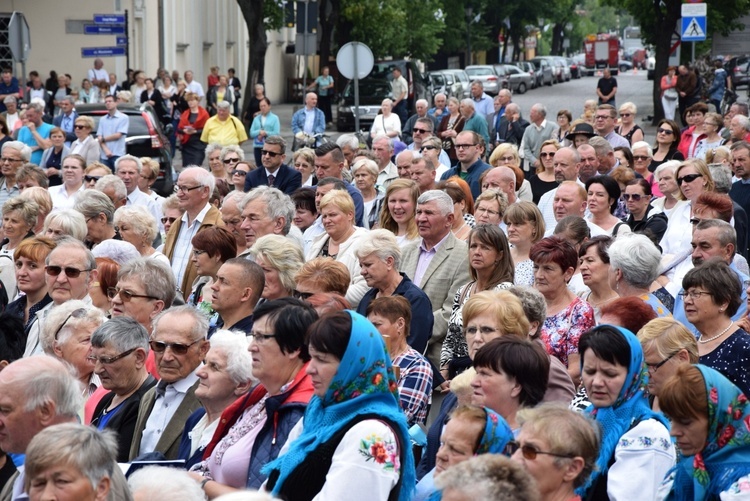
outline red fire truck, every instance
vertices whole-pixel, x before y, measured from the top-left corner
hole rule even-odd
[[[588,35],[584,40],[585,64],[585,71],[587,75],[592,75],[598,70],[609,68],[613,76],[618,74],[619,48],[619,39],[617,35],[603,34]]]

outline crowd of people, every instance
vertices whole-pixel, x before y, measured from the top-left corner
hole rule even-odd
[[[438,94],[433,105],[418,100],[415,114],[401,121],[402,104],[384,101],[367,147],[352,133],[324,143],[317,136],[331,119],[317,105],[331,96],[326,68],[290,124],[280,124],[260,86],[253,90],[249,115],[237,116],[238,81],[212,68],[206,95],[189,72],[152,81],[135,71],[127,91],[164,108],[165,119],[175,120],[184,162],[173,195],[154,191],[159,162],[127,154],[119,103],[127,97],[97,59],[82,91],[92,103],[101,87],[106,113],[95,132],[92,119],[78,115],[62,81],[51,102],[39,101],[40,80],[33,74],[25,93],[36,91],[17,118],[24,92],[5,93],[14,80],[9,71],[2,72],[0,191],[3,238],[0,247],[0,499],[238,499],[279,500],[336,499],[407,500],[744,499],[750,494],[749,323],[747,315],[750,152],[748,106],[737,103],[722,117],[700,101],[685,108],[686,129],[670,118],[660,121],[653,144],[637,124],[634,103],[613,107],[616,81],[600,89],[602,104],[586,101],[582,118],[560,109],[553,123],[542,104],[531,106],[527,120],[507,89],[492,98],[474,81],[470,98],[460,101]],[[178,115],[167,106],[164,89],[176,86]],[[125,478],[117,462],[145,466]],[[254,159],[246,159],[241,144],[252,137]],[[289,146],[279,132],[290,126],[297,144]],[[147,464],[169,460],[173,468]]]

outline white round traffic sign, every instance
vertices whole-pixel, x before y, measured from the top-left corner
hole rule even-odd
[[[355,65],[356,67],[356,74],[358,79],[364,79],[371,71],[374,64],[374,58],[372,52],[368,46],[359,42],[350,42],[342,46],[336,57],[337,68],[340,74],[349,79],[355,79]]]

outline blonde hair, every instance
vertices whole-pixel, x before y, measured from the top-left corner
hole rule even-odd
[[[324,195],[320,202],[320,212],[322,213],[323,209],[331,205],[335,206],[344,213],[351,214],[353,218],[355,211],[355,206],[352,198],[346,191],[340,190],[333,190]]]
[[[249,252],[255,257],[261,257],[267,262],[269,266],[278,271],[280,281],[285,290],[290,294],[295,290],[296,284],[294,277],[301,268],[304,263],[304,257],[301,248],[286,237],[280,235],[270,234],[258,238],[254,245],[251,247]]]
[[[691,166],[696,169],[697,173],[701,174],[706,183],[703,190],[704,192],[708,191],[715,192],[715,184],[707,165],[704,160],[696,158],[691,158],[684,161],[676,168],[674,173],[675,179],[680,178],[679,173],[684,167]],[[687,200],[683,194],[681,188],[677,192],[677,198],[680,200]]]
[[[386,190],[385,198],[380,216],[379,224],[380,228],[386,229],[397,235],[398,231],[398,225],[394,220],[388,208],[388,199],[397,191],[404,190],[408,190],[413,203],[414,213],[416,210],[417,202],[420,195],[419,188],[414,181],[406,179],[394,179]],[[410,240],[415,239],[418,235],[418,231],[415,220],[415,214],[413,214],[407,226],[406,238]]]
[[[670,317],[658,318],[649,321],[637,334],[644,352],[652,348],[658,354],[661,359],[665,359],[684,349],[688,352],[691,365],[699,362],[699,357],[698,348],[695,336],[681,323]]]
[[[488,313],[494,316],[499,328],[503,335],[515,335],[523,339],[528,338],[530,325],[523,309],[523,305],[518,297],[510,292],[503,290],[498,291],[484,291],[473,294],[463,306],[462,313],[463,325],[467,326],[472,319],[482,314]]]
[[[520,165],[520,158],[519,154],[518,149],[514,144],[508,143],[502,143],[495,148],[490,156],[489,160],[489,164],[494,167],[498,167],[497,163],[500,159],[504,155],[509,152],[514,156],[514,161],[513,165],[518,166]]]

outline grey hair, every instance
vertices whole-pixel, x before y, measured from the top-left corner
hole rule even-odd
[[[116,210],[114,216],[114,223],[117,227],[121,222],[126,222],[130,224],[135,232],[149,242],[152,242],[156,237],[158,233],[158,227],[153,215],[143,206],[139,205],[125,205]]]
[[[547,315],[546,310],[546,301],[542,293],[532,287],[514,285],[507,290],[520,299],[525,314],[530,323],[537,322],[538,326],[536,331],[529,336],[533,339],[539,337]]]
[[[428,129],[430,133],[434,133],[434,123],[430,117],[426,116],[425,117],[421,117],[416,120],[415,125],[417,123],[424,124]]]
[[[257,257],[261,257],[268,262],[269,266],[278,271],[280,283],[290,295],[296,288],[296,284],[294,278],[297,273],[305,262],[302,249],[290,239],[280,235],[269,234],[258,238],[249,251],[252,256]]]
[[[33,229],[36,225],[38,216],[40,209],[39,205],[33,200],[22,197],[15,197],[7,200],[2,207],[2,214],[5,215],[14,212],[18,212],[21,216],[25,223]]]
[[[730,223],[717,219],[703,219],[696,225],[695,230],[705,230],[715,228],[718,230],[717,234],[717,238],[720,246],[725,247],[729,244],[732,244],[735,249],[737,248],[737,237],[735,228]]]
[[[139,280],[145,289],[145,294],[156,298],[163,301],[165,309],[170,308],[175,298],[177,288],[174,275],[170,267],[163,263],[157,260],[148,258],[139,257],[130,261],[122,266],[119,271],[117,277],[119,281],[125,278],[135,278]]]
[[[465,98],[460,101],[460,104],[464,106],[469,107],[473,109],[475,109],[475,105],[473,100],[469,98]]]
[[[38,113],[43,114],[44,112],[44,105],[33,99],[32,99],[30,103],[27,105],[27,109],[32,109],[36,111]]]
[[[205,148],[205,155],[207,159],[213,152],[218,151],[216,150],[221,151],[223,148],[223,146],[217,143],[209,143]]]
[[[631,151],[633,152],[637,149],[646,149],[647,153],[647,156],[651,158],[653,157],[653,150],[651,146],[648,142],[644,141],[639,141],[631,145]]]
[[[396,163],[398,163],[400,159],[404,158],[405,157],[411,157],[410,162],[412,161],[415,155],[415,151],[406,149],[397,154],[395,159]]]
[[[547,113],[547,108],[541,103],[537,103],[532,106],[532,109],[539,113],[544,117],[546,117],[548,112]]]
[[[211,336],[210,343],[210,351],[216,350],[222,352],[226,357],[226,372],[235,384],[255,383],[256,379],[252,376],[252,367],[253,363],[252,358],[248,350],[248,342],[244,332],[235,332],[223,329],[217,331]]]
[[[114,205],[108,196],[103,193],[96,190],[86,190],[78,194],[74,208],[75,210],[80,212],[86,219],[95,217],[102,213],[106,216],[107,224],[112,225],[115,209]]]
[[[163,212],[170,209],[177,209],[183,212],[179,207],[179,200],[176,193],[164,199],[162,203],[162,210]],[[229,194],[236,192],[233,191]]]
[[[26,398],[24,408],[26,412],[31,412],[51,403],[55,406],[56,416],[70,418],[78,418],[78,414],[83,405],[83,401],[80,383],[74,376],[63,362],[56,358],[45,355],[34,355],[15,361],[6,368],[14,367],[13,375],[13,382]]]
[[[4,104],[13,103],[17,103],[17,99],[16,97],[12,95],[9,95],[5,97],[3,101]]]
[[[69,104],[74,105],[75,103],[75,98],[69,95],[67,95],[62,98],[62,101],[67,101]]]
[[[441,215],[446,216],[453,213],[454,209],[453,199],[446,193],[439,190],[429,190],[420,195],[417,201],[418,205],[435,201],[439,211],[440,211]]]
[[[115,261],[121,266],[126,264],[133,260],[142,257],[136,248],[132,243],[122,240],[108,239],[101,242],[92,249],[92,252],[95,257],[104,257],[109,258]]]
[[[206,501],[206,495],[197,482],[192,479],[185,470],[160,466],[148,466],[138,470],[128,478],[128,484],[132,493],[141,501],[161,501],[165,499],[171,499],[183,501]]]
[[[599,136],[596,136],[589,139],[589,146],[593,147],[595,151],[597,156],[604,156],[611,152],[615,151],[614,150],[611,144],[604,138]]]
[[[43,230],[43,235],[47,232],[52,223],[59,222],[62,230],[69,236],[77,240],[82,241],[86,238],[88,231],[85,218],[79,211],[72,209],[59,209],[47,215],[45,219]]]
[[[747,131],[750,131],[750,118],[743,115],[735,115],[740,126]]]
[[[180,305],[165,310],[155,317],[152,323],[154,334],[163,318],[169,315],[185,315],[191,317],[192,323],[191,337],[194,341],[206,339],[208,332],[209,325],[207,316],[191,305]],[[184,320],[180,325],[184,325]]]
[[[56,246],[48,255],[44,263],[48,266],[52,254],[64,248],[72,248],[84,252],[86,261],[84,265],[88,270],[95,270],[97,267],[95,257],[91,251],[79,240],[67,236],[58,240]]]
[[[477,85],[482,88],[483,88],[483,83],[482,81],[477,79],[478,80],[473,80],[471,83],[472,86]]]
[[[715,185],[714,191],[718,193],[728,194],[732,186],[732,174],[728,166],[720,163],[716,164],[709,164],[708,168]]]
[[[241,161],[245,161],[245,154],[244,150],[237,145],[228,145],[222,148],[220,153],[220,157],[222,161],[223,161],[227,153],[232,152],[236,153],[239,157]]]
[[[393,266],[398,271],[400,265],[401,255],[401,249],[392,231],[382,229],[372,230],[361,239],[360,243],[355,252],[357,259],[363,259],[373,253],[379,260],[384,261],[389,257],[393,258]]]
[[[265,143],[266,144],[276,145],[280,146],[280,154],[284,154],[286,150],[286,142],[281,135],[273,135],[266,138]]]
[[[149,350],[149,335],[145,328],[134,319],[128,316],[117,316],[104,323],[98,328],[94,332],[91,337],[91,346],[97,348],[106,348],[108,345],[119,353],[135,348],[143,348],[147,354]]]
[[[19,152],[21,156],[24,163],[28,163],[31,158],[31,148],[23,142],[17,141],[7,141],[1,146],[0,153],[4,154],[6,149],[13,149]]]
[[[379,170],[377,163],[369,159],[365,158],[359,160],[353,164],[352,169],[351,167],[352,174],[356,174],[356,173],[360,168],[364,168],[367,172],[377,180]]]
[[[294,203],[289,196],[280,191],[279,189],[267,186],[258,186],[246,194],[238,206],[240,211],[244,211],[245,207],[251,202],[255,200],[260,200],[264,202],[266,206],[266,213],[268,217],[275,220],[281,217],[285,218],[285,223],[282,231],[284,235],[288,235],[295,212],[295,207]]]
[[[103,193],[107,189],[111,187],[114,190],[114,194],[118,201],[127,197],[127,189],[121,178],[113,174],[102,176],[95,184],[95,190]]]
[[[355,134],[351,133],[347,133],[341,135],[336,141],[337,145],[342,148],[345,146],[349,146],[352,150],[358,150],[360,145],[359,140]]]
[[[247,194],[243,191],[233,190],[228,193],[222,200],[222,207],[226,205],[227,201],[234,201],[238,208],[240,204]]]
[[[425,99],[418,99],[415,104],[416,105],[417,105],[421,104],[425,106],[429,106],[429,104],[427,100]]]
[[[377,142],[385,140],[387,143],[388,149],[392,152],[394,148],[393,143],[393,139],[383,134],[382,134],[375,136],[375,137],[372,141],[373,146],[376,142]]]
[[[189,166],[182,170],[184,171],[180,174],[187,173],[191,174],[195,176],[195,180],[203,187],[207,187],[209,195],[213,193],[216,186],[216,178],[211,172],[204,168],[199,166]]]
[[[216,104],[216,105],[218,109],[229,109],[231,105],[231,103],[227,101],[221,101]]]
[[[24,481],[26,492],[30,489],[33,478],[51,467],[61,464],[67,464],[80,471],[90,482],[95,493],[101,480],[108,478],[112,479],[117,467],[116,461],[118,446],[115,432],[108,430],[99,430],[94,427],[76,423],[63,423],[44,428],[32,438],[26,450],[25,471]]]
[[[115,174],[118,170],[120,165],[123,161],[133,161],[136,165],[137,172],[140,174],[143,168],[143,164],[140,158],[136,157],[132,155],[127,154],[118,158],[115,162]]]
[[[71,300],[56,306],[50,310],[42,326],[40,337],[40,344],[45,353],[53,356],[55,343],[59,346],[68,342],[73,334],[85,326],[93,326],[97,328],[105,322],[106,318],[102,310],[80,300]],[[81,309],[84,312],[72,315]],[[57,339],[54,338],[57,333]]]
[[[642,234],[631,233],[618,236],[608,249],[608,253],[612,270],[621,270],[624,282],[639,288],[648,288],[657,277],[661,258],[661,254],[659,250],[649,238]]]
[[[666,170],[670,170],[673,174],[682,162],[678,160],[670,160],[658,166],[654,172],[654,178],[658,181],[662,172]]]
[[[435,478],[435,485],[445,493],[454,490],[462,494],[467,498],[500,501],[540,501],[540,497],[534,480],[528,472],[518,463],[505,456],[497,454],[480,454],[450,468]]]
[[[519,105],[515,103],[509,103],[506,107],[506,113],[509,112],[513,113],[514,111],[518,111],[520,117],[521,115],[521,109]]]

